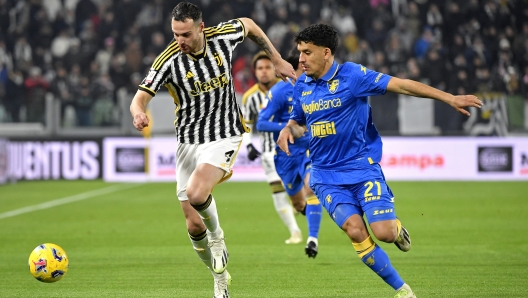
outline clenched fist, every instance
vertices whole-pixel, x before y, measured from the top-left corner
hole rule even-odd
[[[148,127],[149,123],[149,121],[148,116],[144,113],[139,113],[134,116],[133,123],[134,127],[139,131],[141,131],[146,127]]]

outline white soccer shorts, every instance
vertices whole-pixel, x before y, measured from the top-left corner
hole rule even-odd
[[[261,159],[261,164],[264,170],[266,177],[267,182],[269,183],[277,181],[280,181],[280,178],[276,171],[276,169],[274,163],[274,152],[263,152],[260,157]]]
[[[204,163],[210,164],[225,171],[225,175],[221,182],[227,180],[232,174],[232,169],[242,141],[242,136],[234,136],[228,138],[202,144],[178,144],[177,153],[176,179],[177,183],[177,196],[180,201],[184,201],[188,200],[186,193],[186,189],[189,178],[198,165]]]

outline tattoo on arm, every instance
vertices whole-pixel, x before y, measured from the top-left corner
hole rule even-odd
[[[265,38],[251,34],[248,34],[248,37],[258,45],[263,50],[270,56],[272,56],[272,52],[270,47],[266,41]]]

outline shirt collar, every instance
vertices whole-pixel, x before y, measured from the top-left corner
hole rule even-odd
[[[338,66],[339,66],[335,59],[332,65],[328,71],[319,79],[321,79],[325,81],[329,81],[330,80],[334,77],[337,72]],[[306,76],[306,78],[305,82],[310,82],[314,80],[312,77],[308,76]]]

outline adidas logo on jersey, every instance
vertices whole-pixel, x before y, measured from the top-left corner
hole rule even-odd
[[[194,75],[191,71],[188,71],[186,75],[186,79],[189,79],[195,76]]]

